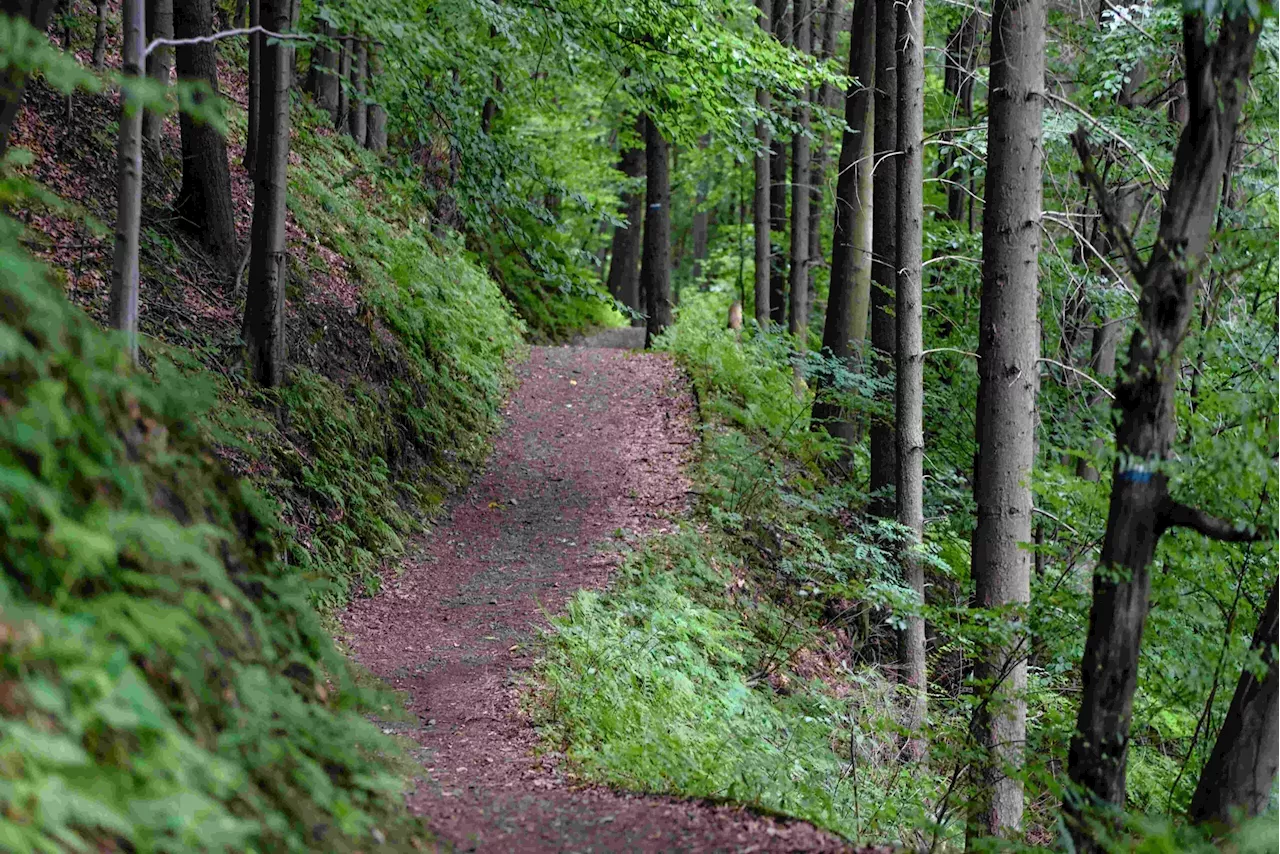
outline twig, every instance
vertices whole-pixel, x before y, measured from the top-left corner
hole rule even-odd
[[[1045,357],[1041,357],[1038,361],[1051,364],[1076,374],[1084,378],[1099,388],[1110,400],[1115,400],[1114,394],[1101,383],[1093,377],[1086,373],[1078,369],[1053,359]]]
[[[1044,94],[1046,98],[1077,113],[1083,117],[1094,127],[1098,129],[1118,143],[1137,158],[1144,168],[1156,188],[1162,192],[1167,191],[1168,187],[1161,178],[1159,174],[1144,156],[1133,145],[1118,134],[1106,127],[1096,118],[1082,108],[1068,100],[1046,91]]]
[[[269,37],[285,40],[311,40],[313,36],[302,34],[284,34],[271,31],[261,26],[255,26],[215,32],[211,35],[180,39],[170,39],[158,38],[151,41],[145,48],[143,52],[144,58],[160,47],[190,46],[199,44],[212,43],[235,36],[261,33]]]

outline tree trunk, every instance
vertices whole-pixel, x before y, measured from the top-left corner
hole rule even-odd
[[[896,329],[894,317],[896,282],[898,186],[896,162],[898,113],[897,94],[897,14],[894,0],[876,0],[876,54],[874,110],[873,240],[872,248],[871,337],[877,375],[887,384],[893,376],[896,347]],[[896,502],[893,492],[896,480],[897,458],[892,395],[881,393],[880,401],[884,410],[872,416],[870,432],[870,510],[875,516],[893,516]]]
[[[777,235],[778,243],[771,246],[770,297],[770,310],[772,322],[782,327],[787,321],[787,254],[780,248],[787,232],[788,220],[788,163],[787,144],[783,139],[775,138],[772,142],[770,168],[772,185],[770,191],[770,217],[772,234]],[[791,44],[791,24],[792,18],[790,0],[775,0],[773,4],[773,15],[772,22],[775,38],[784,45]]]
[[[225,140],[211,124],[197,121],[184,111],[180,117],[183,172],[182,184],[175,203],[175,212],[192,227],[222,270],[233,271],[237,263],[236,238],[230,179]],[[176,63],[179,80],[207,83],[215,97],[218,93],[217,67],[214,44],[204,43],[179,47],[176,51]],[[179,40],[208,36],[212,33],[213,18],[210,0],[184,0],[174,5],[174,33]],[[195,94],[194,99],[197,104],[206,102],[207,94]]]
[[[808,227],[809,252],[810,266],[806,277],[808,294],[807,313],[811,314],[815,296],[813,265],[823,259],[821,227],[825,197],[825,182],[828,166],[830,142],[829,135],[824,132],[819,137],[818,145],[813,157],[810,170],[810,193]],[[817,59],[824,62],[835,54],[836,25],[841,16],[838,7],[843,5],[842,0],[827,0],[820,26],[815,11],[812,28],[813,52]],[[823,83],[816,94],[816,103],[819,110],[833,112],[837,109],[838,93],[833,86]]]
[[[141,218],[142,173],[142,107],[122,92],[117,165],[118,202],[109,309],[109,325],[123,332],[130,359],[136,364],[138,360],[139,241]],[[145,26],[143,0],[124,0],[122,7],[122,46],[123,72],[125,76],[139,78],[142,74],[143,34]]]
[[[95,69],[102,70],[105,66],[107,34],[108,3],[104,0],[96,0],[96,19],[95,36],[92,53],[92,64]]]
[[[367,135],[365,141],[366,147],[375,152],[385,151],[387,147],[387,113],[383,104],[375,100],[371,100],[368,105],[367,114]],[[369,59],[370,81],[380,80],[383,71],[382,44],[376,43],[370,47]]]
[[[771,142],[771,132],[767,121],[763,119],[756,122],[755,128],[758,150],[754,160],[753,230],[754,238],[754,300],[756,321],[762,329],[766,328],[770,320],[771,298],[769,283],[771,258],[770,209],[770,172],[769,153]],[[767,34],[772,30],[772,0],[758,0],[759,24]],[[771,105],[771,93],[764,87],[757,89],[757,106],[762,114],[767,114]]]
[[[24,67],[11,61],[4,63],[0,76],[0,159],[6,154],[9,134],[21,103],[27,79],[27,72]],[[57,0],[0,0],[0,12],[12,18],[24,18],[33,28],[31,43],[43,37]]]
[[[367,131],[368,105],[367,99],[368,85],[368,58],[367,43],[364,38],[356,38],[354,44],[350,75],[352,93],[350,99],[348,115],[348,134],[360,145],[364,144]]]
[[[261,33],[252,33],[248,37],[247,131],[242,166],[250,176],[255,174],[260,133],[259,128],[261,112],[262,60],[263,37]],[[261,0],[247,0],[247,12],[250,28],[261,26]]]
[[[973,537],[971,574],[975,582],[974,606],[995,616],[991,623],[1008,627],[1008,635],[983,650],[975,659],[975,677],[982,700],[975,721],[975,733],[986,754],[974,769],[975,795],[970,808],[969,836],[1007,836],[1019,830],[1023,811],[1023,783],[1020,775],[1026,739],[1027,640],[1024,623],[1030,596],[1032,521],[1031,473],[1035,462],[1039,352],[1038,297],[1038,252],[1040,243],[1043,85],[1044,81],[1044,0],[996,0],[993,12],[988,149],[980,311],[974,496],[977,522]]]
[[[1130,339],[1128,358],[1116,391],[1116,406],[1120,410],[1110,506],[1098,571],[1094,573],[1091,613],[1081,669],[1082,699],[1076,730],[1069,752],[1069,775],[1074,787],[1063,805],[1078,852],[1103,851],[1090,814],[1095,804],[1119,810],[1125,802],[1127,752],[1142,633],[1149,605],[1150,565],[1160,536],[1171,526],[1184,526],[1214,538],[1235,541],[1254,539],[1257,535],[1175,501],[1168,492],[1168,468],[1175,431],[1175,393],[1184,339],[1193,306],[1195,278],[1212,231],[1221,182],[1245,94],[1260,28],[1245,14],[1223,20],[1214,44],[1207,44],[1205,18],[1199,13],[1183,16],[1184,48],[1190,119],[1181,134],[1154,247],[1143,262],[1124,226],[1115,216],[1110,197],[1096,171],[1083,128],[1072,138],[1083,161],[1082,176],[1088,181],[1139,285],[1138,327]]]
[[[173,0],[149,0],[146,4],[146,38],[148,42],[157,38],[172,39],[174,35],[173,12]],[[173,48],[162,46],[152,51],[146,58],[146,75],[161,85],[168,87],[173,66]],[[161,146],[164,123],[164,114],[149,110],[143,115],[143,140],[151,150],[158,154]]]
[[[708,193],[708,181],[703,177],[698,180],[695,194],[694,213],[691,226],[692,258],[692,280],[696,283],[702,283],[703,261],[707,258],[710,220],[710,212],[706,205]],[[710,134],[705,134],[699,139],[698,148],[704,151],[709,147]]]
[[[252,378],[262,385],[271,387],[283,384],[286,374],[286,335],[285,308],[288,260],[286,238],[287,171],[290,137],[289,92],[292,80],[292,42],[287,40],[264,46],[261,64],[263,91],[259,146],[259,166],[255,179],[248,287],[242,331]],[[292,26],[293,0],[260,0],[264,26],[275,32],[284,32]]]
[[[347,126],[350,103],[349,89],[346,82],[351,74],[354,45],[351,37],[347,36],[340,40],[337,87],[337,100],[333,115],[335,129],[341,130]]]
[[[954,110],[947,124],[955,124],[972,119],[973,109],[974,74],[979,38],[983,25],[983,18],[975,12],[965,17],[957,28],[951,32],[947,40],[945,56],[944,91],[954,99]],[[939,163],[939,175],[949,180],[946,186],[947,200],[946,217],[953,221],[960,221],[964,216],[966,196],[964,184],[966,176],[956,168],[956,151],[950,144],[953,134],[949,130],[943,134],[943,153]]]
[[[869,200],[859,193],[860,185],[865,183],[864,174],[869,175],[870,165],[862,159],[865,140],[869,137],[872,126],[869,119],[873,101],[876,8],[874,0],[857,0],[852,22],[848,74],[853,79],[845,95],[845,130],[842,137],[836,185],[829,294],[823,334],[823,350],[850,366],[856,345],[854,340],[858,302],[855,292],[855,269],[858,264],[858,228],[867,218],[865,212]],[[817,398],[814,405],[813,420],[824,425],[829,434],[851,444],[854,439],[853,425],[841,408],[827,398]],[[867,305],[865,299],[861,302],[862,320],[860,335],[865,335]]]
[[[1242,672],[1221,730],[1209,759],[1202,772],[1189,809],[1189,816],[1197,823],[1229,828],[1239,819],[1257,816],[1267,808],[1276,782],[1280,733],[1277,728],[1280,706],[1280,677],[1277,667],[1276,642],[1280,624],[1277,617],[1277,587],[1274,583],[1252,640],[1251,653],[1260,659],[1266,669],[1261,678],[1247,666]]]
[[[331,120],[336,115],[339,103],[341,84],[338,67],[340,60],[340,51],[336,51],[327,44],[322,43],[316,45],[313,49],[307,84],[308,91],[312,93],[317,107],[329,113]],[[321,37],[325,39],[334,37],[333,30],[327,23],[321,22],[318,29]]]
[[[898,94],[897,229],[895,424],[898,466],[896,483],[897,521],[910,534],[900,554],[905,585],[913,590],[921,606],[924,602],[923,567],[914,547],[923,539],[923,347],[922,334],[923,178],[924,0],[907,0],[898,4]],[[899,638],[900,675],[910,694],[903,726],[908,734],[907,754],[918,759],[924,756],[925,744],[922,733],[926,709],[925,629],[923,616],[909,616]]]
[[[802,92],[793,117],[799,129],[793,134],[792,145],[791,226],[790,251],[788,330],[796,339],[796,345],[802,359],[807,347],[808,319],[808,281],[809,259],[808,220],[810,197],[810,146],[807,134],[810,123],[809,91]],[[809,0],[795,0],[796,49],[802,53],[810,53]],[[796,362],[797,382],[803,375],[803,362]]]
[[[1104,318],[1093,331],[1091,346],[1091,367],[1094,377],[1101,382],[1106,382],[1114,375],[1116,366],[1116,354],[1121,322],[1117,320],[1108,320]],[[1081,457],[1077,459],[1076,472],[1077,476],[1087,481],[1095,482],[1099,481],[1099,474],[1087,458]],[[1106,398],[1101,389],[1096,389],[1090,394],[1088,406],[1091,411],[1097,412]],[[1092,451],[1095,458],[1101,455],[1105,442],[1099,437],[1092,442]]]
[[[638,186],[646,174],[645,151],[643,144],[645,120],[641,119],[636,123],[640,145],[631,145],[624,141],[618,168],[628,180],[628,189],[622,193],[618,216],[626,221],[614,229],[608,280],[608,290],[615,299],[636,312],[642,312],[646,309],[640,304],[639,264],[644,204],[644,194]],[[640,325],[644,320],[633,317],[632,325]]]
[[[651,347],[653,339],[672,323],[672,308],[670,275],[669,146],[655,122],[647,116],[645,121],[646,163],[646,206],[641,273],[642,286],[645,294],[647,315],[645,347]]]
[[[873,180],[875,110],[874,85],[874,58],[872,58],[872,76],[867,79],[869,89],[865,129],[860,145],[857,191],[861,204],[857,207],[853,230],[853,270],[851,339],[860,362],[865,365],[866,342],[871,299],[873,224],[874,197]],[[868,54],[875,54],[875,37],[873,33],[867,37]]]

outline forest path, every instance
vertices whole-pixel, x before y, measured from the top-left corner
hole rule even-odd
[[[579,587],[602,588],[619,559],[619,529],[625,539],[665,529],[687,509],[688,482],[681,471],[694,443],[693,403],[686,380],[667,356],[598,347],[535,348],[529,361],[517,369],[519,383],[505,409],[506,422],[484,473],[452,505],[433,531],[412,545],[399,574],[387,578],[379,596],[356,601],[341,618],[355,658],[395,689],[405,692],[416,724],[386,724],[416,742],[425,771],[409,801],[441,837],[463,851],[524,852],[703,851],[844,851],[838,840],[803,823],[779,821],[736,808],[702,802],[624,794],[601,787],[573,786],[553,757],[534,758],[535,732],[519,708],[520,680],[537,655],[536,633]],[[629,336],[614,336],[607,343],[634,344]]]

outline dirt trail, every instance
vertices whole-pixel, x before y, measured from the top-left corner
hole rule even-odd
[[[535,732],[518,710],[519,675],[533,664],[535,632],[578,588],[603,586],[618,560],[619,528],[628,536],[661,530],[686,509],[688,483],[680,469],[694,442],[692,403],[685,381],[667,357],[594,347],[535,348],[507,407],[506,421],[485,473],[452,504],[450,515],[412,549],[401,574],[387,580],[379,596],[356,602],[342,618],[357,660],[407,696],[417,724],[396,727],[418,744],[425,772],[409,802],[441,836],[462,850],[540,852],[687,851],[844,851],[838,840],[803,823],[777,821],[730,807],[572,786],[552,758],[534,759]]]

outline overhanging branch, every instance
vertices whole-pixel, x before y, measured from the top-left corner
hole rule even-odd
[[[1251,526],[1239,526],[1229,521],[1173,500],[1169,499],[1162,515],[1166,527],[1183,527],[1194,531],[1212,539],[1227,542],[1253,542],[1262,539],[1261,533]]]
[[[1117,211],[1112,197],[1104,182],[1097,172],[1085,129],[1081,125],[1069,136],[1081,162],[1080,176],[1083,182],[1093,190],[1097,198],[1097,205],[1104,225],[1114,242],[1119,246],[1127,264],[1134,276],[1141,282],[1146,267],[1134,244],[1128,229],[1122,218]]]

